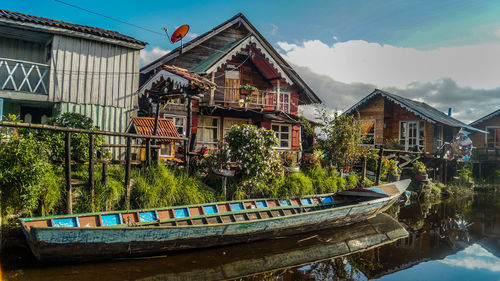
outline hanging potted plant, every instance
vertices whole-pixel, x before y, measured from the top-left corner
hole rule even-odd
[[[240,94],[241,95],[246,96],[252,94],[253,92],[257,92],[258,90],[257,88],[248,84],[244,84],[246,85],[241,85],[239,90]]]
[[[427,170],[424,164],[420,161],[415,161],[413,164],[413,168],[412,168],[414,175],[415,179],[418,180],[423,181],[428,179],[427,172]]]

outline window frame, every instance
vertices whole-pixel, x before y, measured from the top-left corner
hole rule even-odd
[[[187,126],[187,117],[182,115],[167,114],[163,114],[163,118],[168,119],[172,119],[174,126],[177,130],[179,133],[178,128],[179,130],[180,126],[176,125],[176,120],[174,119],[181,119],[182,121],[182,134],[180,133],[178,134],[182,137],[184,137],[186,136]]]
[[[204,146],[210,148],[216,148],[218,143],[221,139],[220,133],[221,125],[221,117],[207,116],[200,116],[198,120],[198,124],[196,138],[196,147],[200,147]],[[203,142],[203,137],[201,133],[206,128],[212,129],[216,128],[217,135],[216,137],[216,141],[214,142]],[[217,121],[217,126],[201,126],[202,123],[203,125],[202,119],[206,119],[204,118],[216,119]]]
[[[273,130],[275,134],[275,135],[278,139],[278,146],[272,147],[276,149],[281,149],[285,150],[287,149],[291,149],[292,139],[292,126],[291,124],[281,123],[276,123],[272,122],[271,125],[271,130]],[[288,141],[288,146],[284,147],[285,146],[281,146],[282,138],[282,134],[285,132],[281,132],[281,127],[288,127],[288,136],[287,143]],[[275,131],[273,128],[273,126],[277,126],[279,127],[279,131]]]
[[[359,145],[369,146],[372,146],[376,144],[376,128],[377,124],[376,119],[361,119],[356,121],[361,122],[372,121],[374,122],[373,131],[373,144],[363,143]],[[363,136],[368,135],[370,134],[365,134],[362,132],[361,135]]]
[[[421,120],[401,120],[399,121],[398,132],[398,139],[400,144],[404,145],[405,152],[412,148],[416,146],[417,146],[419,150],[421,149],[425,149],[425,121]],[[410,123],[413,124],[417,123],[416,124],[416,131],[417,135],[416,140],[416,144],[410,147],[409,142],[410,129],[409,127]],[[403,139],[402,137],[401,131],[402,126],[401,128],[402,123],[406,123],[405,130],[405,135]],[[403,141],[404,139],[404,143],[400,143]],[[423,124],[423,126],[420,125]],[[422,145],[421,143],[422,140]]]
[[[285,92],[281,92],[280,90],[279,97],[279,110],[288,113],[290,113],[291,99],[291,93],[286,91]],[[288,102],[286,102],[282,101],[282,96],[288,96]],[[286,111],[284,110],[283,109],[285,105],[287,105],[287,109]]]
[[[167,158],[172,158],[174,155],[174,149],[175,149],[172,144],[173,143],[164,143],[160,145],[159,154],[160,157]],[[169,155],[165,154],[162,154],[162,151],[164,147],[170,147],[170,153]]]
[[[226,126],[225,128],[226,122],[224,121],[229,120],[235,120],[248,122],[245,124],[251,124],[251,118],[240,118],[228,117],[224,117],[222,120],[223,125],[222,126],[222,132],[223,134],[222,138],[224,139],[226,134],[232,127],[226,130]]]
[[[488,131],[489,129],[493,129],[495,133],[496,130],[500,130],[500,126],[485,126],[485,129],[488,133],[488,134],[485,134],[485,145],[486,149],[499,149],[500,147],[500,138],[493,142],[493,146],[491,147],[489,146],[488,137],[490,135],[489,132]],[[494,139],[496,135],[497,134],[493,134]],[[495,148],[495,143],[498,146],[496,147]]]

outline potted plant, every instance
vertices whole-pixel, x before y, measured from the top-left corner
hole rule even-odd
[[[388,169],[389,181],[393,182],[396,181],[400,181],[401,169],[398,165],[399,165],[399,162],[396,160],[388,160]]]
[[[219,176],[226,177],[233,177],[235,174],[235,170],[231,168],[228,146],[226,142],[220,142],[216,150],[211,154],[207,160],[207,164],[211,169],[213,173]]]
[[[257,88],[248,84],[244,84],[246,85],[241,85],[239,91],[241,93],[239,94],[244,96],[252,94],[253,92],[257,92],[258,90]]]
[[[284,153],[283,154],[283,165],[286,171],[290,172],[291,173],[296,173],[300,171],[300,169],[297,165],[297,155],[292,152],[288,151]]]
[[[413,167],[412,170],[414,174],[415,179],[418,180],[422,180],[420,181],[426,180],[428,179],[427,174],[427,170],[424,164],[420,161],[416,161],[413,163]]]

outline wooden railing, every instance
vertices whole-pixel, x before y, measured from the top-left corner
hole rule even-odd
[[[0,90],[10,90],[31,93],[48,95],[47,87],[50,67],[46,64],[37,63],[25,61],[8,59],[6,58],[0,58]]]
[[[474,148],[473,147],[471,160],[473,161],[482,162],[493,162],[500,161],[500,148]]]
[[[165,139],[165,136],[140,135],[135,134],[105,131],[80,129],[67,127],[60,127],[56,126],[14,122],[0,121],[0,127],[29,129],[36,130],[45,130],[65,134],[64,148],[65,152],[64,161],[63,159],[67,192],[66,205],[66,213],[72,214],[72,182],[71,173],[72,165],[81,164],[88,164],[89,168],[89,183],[91,198],[92,211],[94,211],[94,188],[95,184],[94,169],[96,163],[101,163],[103,171],[103,182],[105,186],[107,177],[107,165],[110,161],[95,159],[94,135],[122,137],[126,139],[126,145],[125,143],[126,153],[125,160],[117,163],[125,165],[125,174],[124,183],[126,191],[125,198],[126,208],[130,208],[130,202],[131,186],[130,179],[131,173],[133,140],[146,140],[146,165],[151,165],[151,148],[159,150],[159,146],[150,145],[150,140],[156,140]],[[89,157],[88,161],[73,161],[71,155],[71,133],[87,134],[89,138]],[[169,140],[186,141],[188,138],[180,137],[168,137]],[[106,145],[107,147],[123,145],[114,145]],[[138,146],[141,148],[144,146]]]
[[[273,91],[260,90],[252,93],[248,95],[241,95],[239,92],[239,88],[232,88],[230,89],[225,89],[224,93],[220,92],[215,96],[214,101],[215,104],[233,107],[244,108],[260,109],[271,110],[280,110],[277,106],[277,93]]]

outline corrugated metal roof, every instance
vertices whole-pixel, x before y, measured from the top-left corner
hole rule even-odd
[[[154,132],[155,118],[147,117],[132,117],[132,121],[135,128],[138,134],[143,135],[153,135]],[[174,125],[172,119],[168,119],[160,118],[158,122],[158,127],[157,136],[174,137],[179,139],[180,135]],[[165,139],[165,140],[161,139],[161,141],[180,141],[178,140]]]
[[[470,125],[472,126],[477,125],[485,121],[498,115],[500,115],[500,109],[499,109],[495,111],[482,117],[479,119],[469,124]]]
[[[347,110],[346,110],[345,114],[351,114],[364,106],[377,96],[381,96],[385,97],[406,109],[412,112],[423,119],[432,123],[440,123],[447,126],[463,128],[474,131],[485,133],[487,133],[483,131],[468,125],[423,102],[420,102],[402,97],[388,92],[377,89],[375,89],[372,93],[367,96]]]
[[[12,11],[0,9],[0,19],[2,18],[23,23],[29,23],[41,25],[51,27],[64,29],[74,31],[80,32],[106,38],[114,39],[145,46],[147,43],[128,36],[115,31],[103,29],[96,27],[89,26],[70,23],[62,21],[40,17],[35,16]]]
[[[228,44],[218,51],[209,56],[194,67],[191,69],[196,73],[201,74],[205,74],[207,69],[233,48],[240,44],[241,42],[245,40],[248,36],[240,40],[238,40]]]

